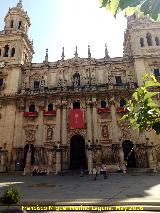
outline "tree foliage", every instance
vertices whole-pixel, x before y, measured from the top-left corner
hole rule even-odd
[[[144,85],[136,90],[132,95],[132,99],[128,102],[126,108],[127,106],[128,113],[122,117],[122,121],[129,121],[131,126],[138,128],[141,133],[145,130],[150,130],[152,129],[156,131],[156,134],[160,134],[160,105],[159,107],[158,103],[160,100],[160,92],[157,90],[160,90],[160,84],[153,75],[144,74],[143,81]]]
[[[121,11],[125,10],[127,16],[132,14],[135,12],[140,13],[138,14],[149,15],[152,19],[157,20],[158,20],[160,13],[160,0],[99,0],[101,7],[106,7],[107,10],[111,11],[114,16],[116,17],[117,13],[118,13]]]

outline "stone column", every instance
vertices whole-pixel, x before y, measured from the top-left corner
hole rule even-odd
[[[26,158],[26,165],[25,166],[23,175],[28,175],[29,174],[30,176],[31,172],[31,151],[29,147]]]
[[[114,98],[113,97],[110,101],[111,118],[112,120],[112,140],[113,142],[111,143],[116,144],[119,142],[119,130],[117,122],[116,110]]]
[[[7,172],[7,155],[8,151],[6,150],[1,150],[0,153],[0,172]]]
[[[92,101],[93,107],[93,111],[92,115],[93,119],[93,131],[94,143],[98,141],[99,137],[97,136],[99,135],[98,132],[99,131],[98,126],[97,110],[97,105],[96,98],[93,98]]]
[[[56,113],[56,121],[55,136],[55,142],[60,142],[61,140],[61,107],[60,100],[56,105],[56,110],[57,108]]]
[[[92,144],[92,126],[91,119],[92,121],[91,116],[91,112],[90,103],[92,102],[88,101],[86,104],[87,112],[86,111],[87,123],[87,141],[90,141]]]
[[[47,175],[49,175],[49,174],[52,170],[53,154],[51,150],[50,150],[48,154],[48,160],[47,171]]]
[[[151,145],[148,145],[147,149],[147,153],[149,168],[151,169],[155,172],[157,172],[157,167],[156,163],[157,165],[157,161],[155,149],[153,144],[149,144]]]
[[[61,154],[62,150],[58,147],[56,149],[56,174],[60,174],[61,172]]]
[[[92,174],[93,166],[93,160],[92,151],[91,147],[88,147],[88,168],[89,174]]]
[[[62,106],[63,106],[62,115],[62,144],[65,145],[67,144],[67,102],[65,101],[63,101]]]
[[[120,164],[120,168],[123,172],[125,175],[126,171],[126,167],[124,159],[124,155],[123,148],[120,143],[119,152]]]
[[[39,102],[39,110],[38,119],[38,123],[37,138],[36,145],[39,146],[43,146],[44,141],[43,140],[43,133],[44,135],[43,126],[43,112],[45,108],[45,97],[41,97],[41,98]]]

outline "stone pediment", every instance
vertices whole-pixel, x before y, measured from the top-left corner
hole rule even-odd
[[[96,62],[94,58],[93,59],[83,58],[77,57],[73,57],[75,58],[64,60],[62,60],[58,61],[57,67],[62,67],[66,66],[70,67],[75,66],[87,66],[96,64]]]

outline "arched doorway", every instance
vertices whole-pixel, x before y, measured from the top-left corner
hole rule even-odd
[[[70,141],[70,169],[74,170],[79,169],[85,169],[86,167],[86,163],[85,146],[85,142],[84,138],[80,135],[76,135],[72,136],[72,137]]]
[[[127,165],[125,166],[128,168],[135,168],[136,166],[136,160],[134,150],[134,145],[131,141],[127,140],[125,140],[122,144],[123,149],[124,153],[124,160],[125,160]]]
[[[26,144],[24,148],[24,158],[23,167],[25,168],[26,161],[27,155],[29,149],[30,147],[31,153],[31,165],[33,165],[35,160],[34,156],[35,150],[35,148],[33,144]]]

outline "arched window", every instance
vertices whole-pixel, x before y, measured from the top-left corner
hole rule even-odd
[[[107,106],[106,101],[102,100],[101,103],[101,108],[106,108]]]
[[[140,43],[141,47],[144,47],[144,39],[142,38],[140,38]]]
[[[120,107],[124,107],[126,104],[125,98],[124,100],[123,97],[120,101]]]
[[[11,51],[11,57],[14,57],[15,53],[15,48],[12,48]]]
[[[75,87],[80,86],[80,74],[79,73],[75,73],[73,76],[73,86]]]
[[[152,46],[152,37],[150,33],[147,33],[146,37],[148,46]]]
[[[39,89],[40,85],[40,82],[38,81],[34,81],[34,89]]]
[[[35,105],[33,104],[32,103],[29,107],[29,112],[35,112]]]
[[[0,88],[3,84],[3,80],[4,79],[0,78]]]
[[[53,111],[53,104],[50,103],[48,106],[48,111]]]
[[[4,57],[8,57],[9,45],[5,45],[4,50]]]
[[[160,46],[160,44],[159,37],[155,37],[156,46]]]
[[[76,101],[73,103],[73,109],[80,109],[80,102]]]
[[[18,29],[21,29],[22,23],[22,21],[19,21]]]
[[[12,20],[11,19],[10,26],[12,29],[13,27],[14,21]]]

